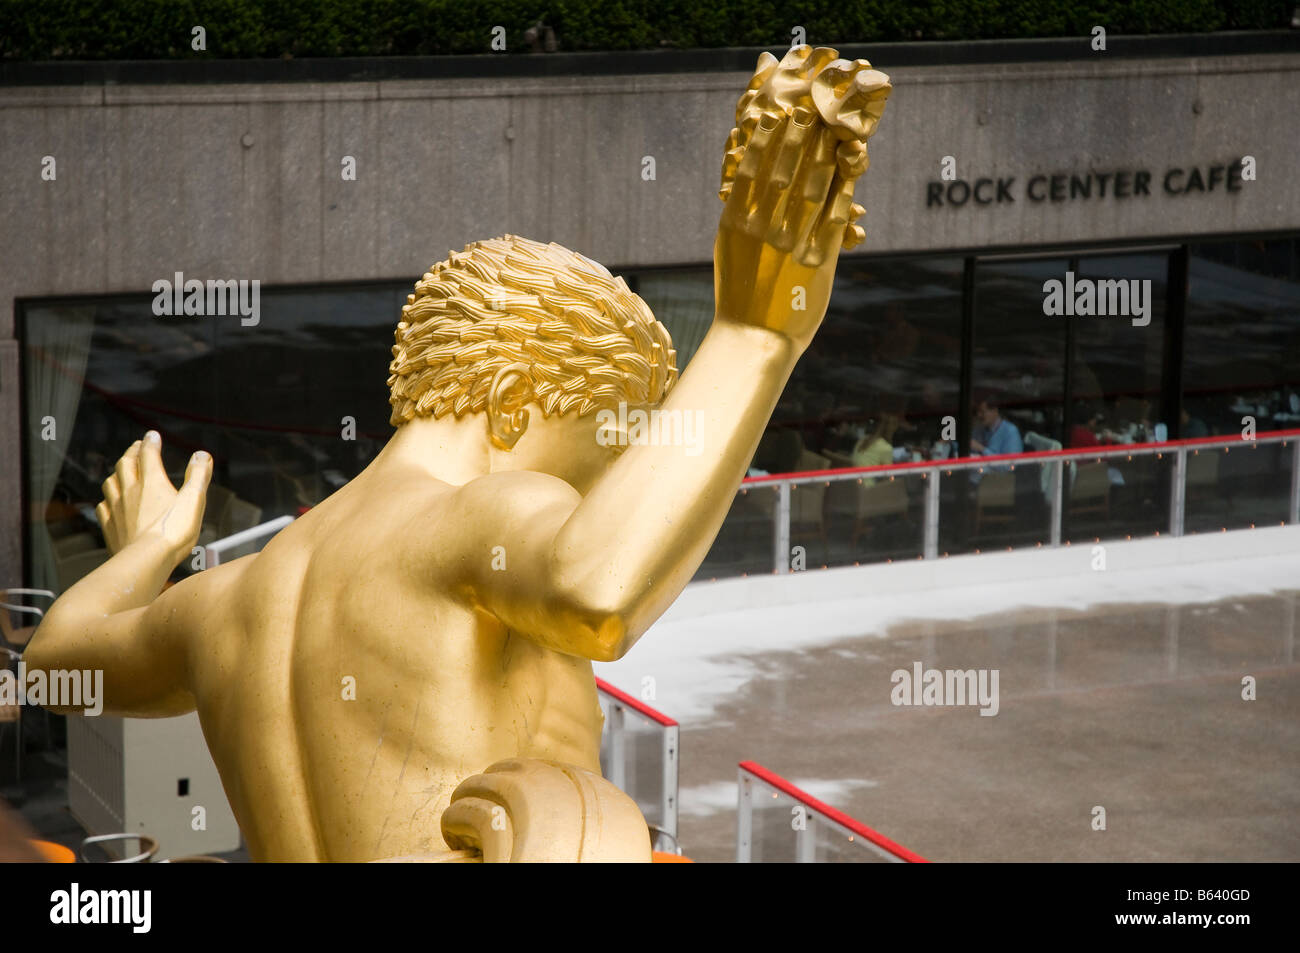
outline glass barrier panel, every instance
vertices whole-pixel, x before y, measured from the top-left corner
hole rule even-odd
[[[1033,460],[1019,464],[995,463],[982,467],[941,471],[939,542],[939,556],[1051,545],[1051,484],[1053,461]]]
[[[1146,538],[1169,533],[1169,491],[1175,455],[1165,452],[1078,458],[1065,463],[1062,488],[1062,542],[1080,543],[1096,541]]]
[[[824,488],[827,529],[826,557],[816,565],[841,566],[915,559],[923,555],[925,494],[929,478],[926,472],[902,471],[897,473],[868,474],[861,477],[832,481]],[[814,543],[808,547],[808,565],[812,567],[817,551]]]
[[[677,791],[665,792],[665,733],[670,729],[601,692],[599,698],[605,721],[601,741],[600,758],[602,775],[636,802],[648,824],[665,830],[675,838],[677,833],[676,818],[666,816],[666,805],[670,797],[675,801]]]
[[[752,781],[752,797],[750,813],[751,848],[750,863],[792,863],[797,861],[795,833],[792,825],[795,819],[794,810],[798,804],[793,799],[756,781]]]
[[[1279,525],[1288,519],[1294,447],[1292,442],[1252,443],[1244,441],[1238,445],[1191,450],[1187,452],[1184,530],[1185,534],[1217,532]]]
[[[747,833],[748,863],[826,862],[839,863],[905,862],[905,859],[878,845],[852,826],[865,827],[848,818],[848,826],[806,800],[806,794],[776,786],[770,778],[759,776],[742,763],[739,777],[740,791],[738,821],[738,858],[745,860]],[[911,859],[922,860],[903,850]]]
[[[861,836],[814,813],[810,813],[806,835],[811,838],[810,861],[818,863],[880,863],[899,862],[899,860]]]

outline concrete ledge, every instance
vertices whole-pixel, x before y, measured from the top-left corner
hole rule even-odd
[[[1092,572],[1095,548],[1103,547],[1107,572],[1133,571],[1225,560],[1300,555],[1300,525],[1187,536],[1179,538],[1167,537],[1025,550],[799,572],[782,575],[753,576],[690,584],[659,621],[663,624],[720,613],[861,598],[872,593],[905,594],[961,587],[1064,578]]]
[[[214,57],[133,61],[0,61],[0,85],[90,85],[323,82],[370,82],[394,79],[597,76],[606,75],[752,71],[759,53],[779,50],[779,42],[771,46],[678,50],[655,50],[371,57],[224,59]],[[956,65],[1097,60],[1088,35],[1067,37],[855,43],[825,43],[813,37],[813,45],[833,45],[846,58],[864,57],[890,66],[951,67]],[[1265,54],[1300,51],[1300,31],[1281,29],[1193,34],[1111,35],[1107,39],[1106,60]]]

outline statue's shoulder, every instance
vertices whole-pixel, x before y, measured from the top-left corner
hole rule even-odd
[[[543,472],[527,470],[513,470],[496,472],[475,478],[454,491],[452,500],[456,505],[471,504],[478,506],[491,505],[505,515],[519,515],[528,516],[538,511],[566,504],[576,506],[582,499],[577,490],[563,479]]]

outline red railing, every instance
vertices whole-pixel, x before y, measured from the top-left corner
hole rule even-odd
[[[808,807],[813,811],[858,836],[901,861],[909,863],[930,863],[927,859],[895,842],[859,821],[813,797],[784,778],[753,761],[742,761],[739,765],[740,770],[752,775],[771,787]]]

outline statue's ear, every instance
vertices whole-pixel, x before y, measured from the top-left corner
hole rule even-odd
[[[531,382],[528,376],[528,366],[517,363],[501,368],[494,376],[488,396],[486,408],[490,440],[496,448],[507,451],[512,450],[527,428],[529,416],[526,406],[533,398]]]

